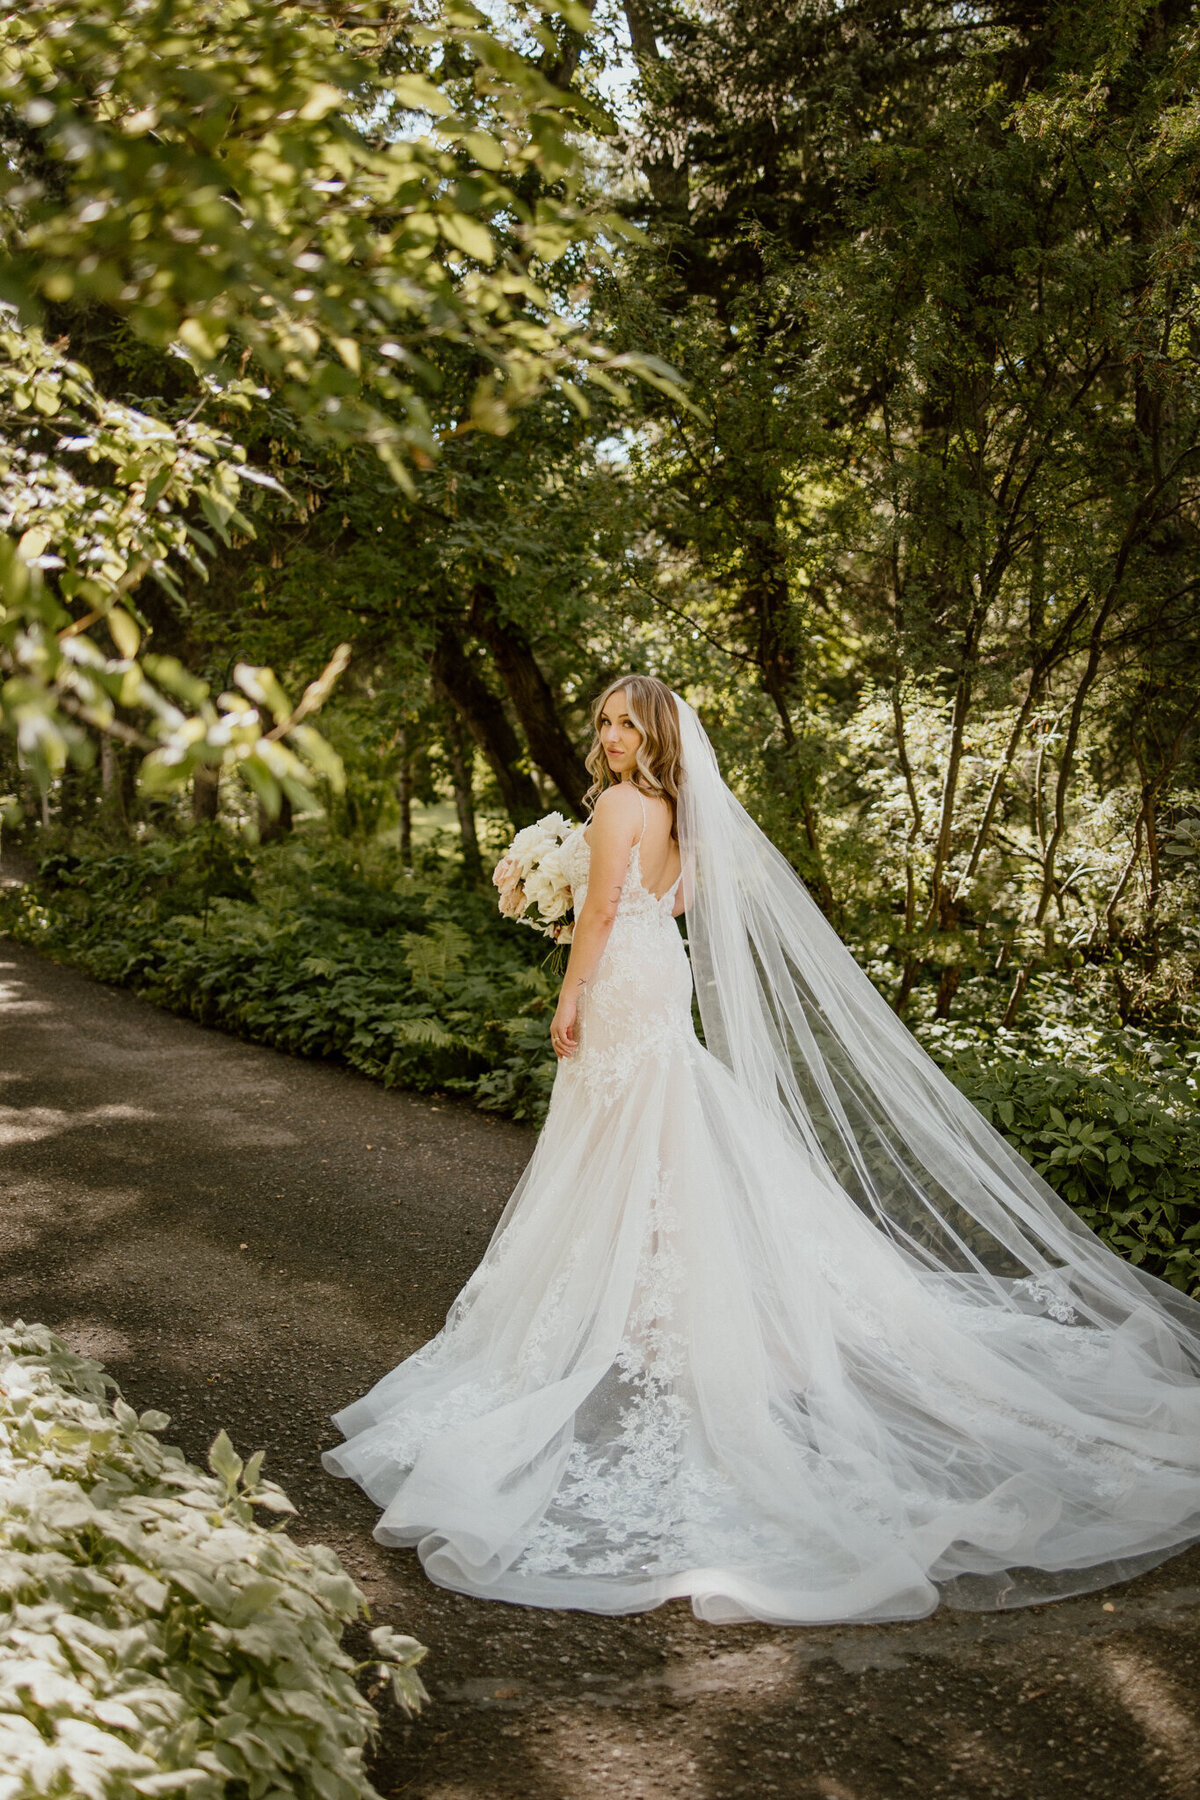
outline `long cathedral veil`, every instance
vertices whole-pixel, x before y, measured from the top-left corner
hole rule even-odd
[[[791,868],[726,786],[696,711],[677,695],[683,759],[679,827],[693,975],[707,1045],[786,1132],[830,1166],[839,1184],[912,1263],[962,1301],[1044,1314],[1060,1322],[1117,1329],[1159,1378],[1186,1384],[1200,1376],[1200,1304],[1110,1252],[935,1065],[863,973]]]

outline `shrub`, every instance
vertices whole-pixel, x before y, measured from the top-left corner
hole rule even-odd
[[[1050,1183],[1082,1220],[1119,1254],[1184,1291],[1200,1295],[1200,1128],[1194,1083],[1181,1074],[1155,1076],[1117,1070],[1104,1075],[1070,1064],[1025,1061],[1014,1055],[992,1058],[961,1052],[945,1069],[980,1110]]]
[[[261,1479],[261,1453],[244,1466],[222,1432],[212,1449],[208,1474],[159,1440],[166,1416],[132,1411],[97,1364],[74,1354],[44,1326],[0,1327],[0,1589],[8,1616],[0,1618],[0,1800],[122,1800],[177,1793],[198,1800],[377,1800],[363,1768],[363,1750],[378,1720],[354,1683],[358,1668],[340,1646],[343,1627],[367,1612],[365,1601],[329,1548],[299,1546],[287,1536],[281,1517],[294,1510],[280,1489]],[[416,1669],[423,1647],[385,1627],[372,1631],[373,1667],[410,1712],[426,1698]],[[277,1515],[269,1529],[257,1515]]]
[[[492,900],[450,879],[432,857],[422,873],[395,886],[367,879],[350,859],[301,838],[246,859],[199,837],[176,844],[153,843],[118,855],[48,858],[37,891],[0,896],[0,918],[16,936],[187,1016],[294,1053],[334,1058],[385,1084],[466,1093],[482,1106],[537,1125],[544,1119],[555,1072],[546,1029],[556,990],[539,941],[499,918]],[[1187,1291],[1200,1291],[1200,1125],[1196,1124],[1198,1045],[1112,1028],[1068,981],[1042,974],[1031,985],[1025,1024],[1013,1031],[992,1026],[1004,985],[976,978],[964,982],[954,1020],[934,1018],[929,996],[916,996],[909,1020],[918,1037],[964,1091],[1113,1249]],[[891,977],[864,954],[861,960],[885,986]]]
[[[347,860],[300,844],[260,852],[252,864],[241,854],[223,859],[206,834],[175,844],[157,842],[112,856],[57,855],[44,863],[35,892],[17,890],[0,900],[0,921],[16,937],[185,1016],[289,1052],[338,1060],[391,1087],[466,1093],[491,1108],[540,1123],[554,1071],[547,1031],[555,984],[538,960],[545,947],[500,919],[490,898],[431,870],[388,888],[366,880]]]

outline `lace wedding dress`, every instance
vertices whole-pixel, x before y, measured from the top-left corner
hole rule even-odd
[[[1200,1411],[1194,1306],[1105,1252],[925,1059],[830,931],[805,913],[806,966],[768,967],[780,943],[740,915],[755,972],[732,976],[717,915],[744,889],[751,912],[774,880],[793,908],[792,872],[764,845],[721,786],[719,813],[680,813],[694,958],[709,1045],[701,1046],[692,1023],[693,970],[667,895],[648,892],[634,845],[610,938],[581,1010],[578,1052],[559,1065],[548,1120],[481,1264],[453,1306],[442,1333],[336,1418],[348,1441],[323,1459],[332,1473],[353,1478],[384,1509],[375,1536],[388,1545],[416,1544],[428,1575],[449,1589],[538,1605],[628,1613],[686,1594],[701,1618],[797,1623],[921,1617],[939,1601],[990,1608],[1061,1596],[1133,1574],[1200,1535]],[[581,828],[563,846],[578,910],[587,892],[589,848]],[[686,771],[693,810],[708,740],[693,736]],[[775,1008],[768,1047],[747,997],[769,991]],[[720,860],[754,851],[758,872],[731,876]],[[867,1057],[881,1057],[882,1099],[862,1078]],[[783,991],[804,1003],[785,1045]],[[821,984],[836,965],[839,1009]],[[861,1018],[878,1039],[854,1047]]]

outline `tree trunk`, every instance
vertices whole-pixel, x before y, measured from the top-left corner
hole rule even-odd
[[[935,1007],[935,1018],[949,1019],[953,1001],[961,981],[962,971],[961,965],[945,965],[940,978]]]
[[[1026,991],[1033,966],[1032,960],[1028,960],[1020,969],[1015,980],[1001,1023],[1007,1029],[1015,1024]]]
[[[408,726],[400,726],[397,735],[400,757],[397,781],[397,795],[399,815],[399,859],[402,871],[409,874],[413,868],[412,833],[412,815],[413,775]]]
[[[924,817],[907,747],[907,733],[900,687],[900,677],[898,672],[892,688],[892,701],[897,757],[905,781],[911,816],[909,828],[906,836],[905,869],[904,959],[899,989],[891,1005],[900,1016],[903,1012],[920,975],[921,963],[914,953],[913,941],[916,919],[915,847],[924,827]]]
[[[583,758],[573,742],[559,714],[551,688],[537,662],[530,643],[520,628],[497,617],[493,596],[481,588],[472,609],[472,625],[487,644],[529,744],[532,760],[550,776],[568,809],[582,817],[583,797],[592,781]]]
[[[535,785],[520,764],[523,754],[520,743],[505,713],[503,703],[491,692],[470,662],[454,629],[447,624],[438,632],[431,663],[436,689],[456,708],[488,762],[513,825],[518,828],[536,819],[541,811]]]
[[[921,967],[919,961],[910,954],[906,958],[902,968],[901,979],[897,993],[891,1004],[898,1016],[902,1016],[917,982]]]
[[[667,147],[654,154],[645,154],[641,163],[653,200],[659,208],[686,213],[688,198],[688,172],[686,163],[678,164]],[[650,85],[664,61],[653,32],[650,11],[643,0],[624,0],[623,9],[630,35],[631,48],[643,83]]]
[[[445,723],[445,740],[459,825],[464,872],[470,881],[478,881],[482,875],[482,860],[478,840],[471,763],[471,748],[460,717],[452,708],[448,711]]]
[[[994,773],[981,819],[963,872],[956,885],[953,896],[956,901],[974,877],[986,847],[1006,778],[1012,765],[1041,686],[1041,672],[1036,668],[1031,674],[1026,694],[1010,731],[1008,740]]]
[[[263,844],[281,840],[290,834],[293,825],[292,808],[290,800],[285,793],[280,795],[280,808],[277,816],[272,818],[260,800],[258,804],[258,828],[259,842]]]
[[[100,744],[101,808],[106,823],[118,833],[125,835],[128,829],[128,818],[126,806],[126,786],[119,747],[109,735],[103,734]]]
[[[980,638],[990,608],[985,598],[974,605],[964,636],[951,720],[951,732],[940,804],[926,923],[950,930],[954,922],[954,905],[945,879],[950,856],[966,730],[973,696]]]
[[[193,820],[196,825],[214,822],[218,818],[220,772],[220,765],[201,764],[197,767],[193,776]]]
[[[1161,860],[1157,800],[1160,782],[1149,778],[1143,759],[1134,743],[1145,796],[1143,808],[1148,869],[1148,888],[1146,900],[1144,974],[1147,983],[1154,977],[1160,960],[1160,928],[1158,916],[1158,907],[1161,891]]]
[[[564,27],[564,38],[557,54],[542,59],[542,71],[551,84],[562,89],[569,89],[577,69],[585,38],[571,27]],[[580,0],[589,17],[594,11],[596,0]]]

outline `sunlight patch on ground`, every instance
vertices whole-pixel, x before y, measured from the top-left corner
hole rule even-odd
[[[820,1776],[815,1779],[815,1787],[822,1800],[860,1800],[859,1795],[836,1778]]]
[[[649,1737],[632,1722],[608,1717],[596,1720],[593,1729],[581,1731],[578,1719],[559,1721],[555,1733],[526,1739],[524,1751],[540,1773],[546,1795],[567,1800],[611,1800],[616,1794],[631,1800],[683,1800],[709,1792],[699,1760],[686,1743]]]
[[[989,1786],[996,1767],[995,1751],[981,1727],[971,1731],[948,1733],[944,1739],[941,1748],[945,1758],[945,1767],[951,1777],[966,1775],[975,1783]]]
[[[133,1346],[126,1335],[114,1327],[93,1319],[85,1318],[71,1318],[55,1328],[56,1332],[76,1354],[106,1363],[123,1361],[133,1355]]]
[[[18,1014],[24,1017],[53,1014],[54,1008],[49,1002],[26,998],[26,984],[22,979],[16,978],[17,965],[4,961],[0,966],[0,1008],[9,1014]]]
[[[110,1104],[71,1112],[54,1108],[0,1106],[0,1143],[13,1144],[33,1142],[70,1131],[150,1120],[155,1115],[148,1109],[127,1104]]]
[[[1151,1756],[1162,1756],[1173,1784],[1181,1794],[1194,1795],[1200,1776],[1200,1718],[1182,1703],[1172,1682],[1143,1654],[1117,1646],[1106,1648],[1102,1659],[1110,1685],[1151,1742]]]

